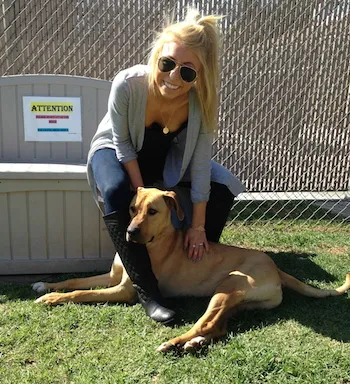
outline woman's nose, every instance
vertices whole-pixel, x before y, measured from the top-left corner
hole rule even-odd
[[[169,75],[170,79],[174,80],[180,77],[179,74],[180,76],[180,68],[181,67],[177,66],[171,71],[170,71]]]

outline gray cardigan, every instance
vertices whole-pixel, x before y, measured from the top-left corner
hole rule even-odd
[[[99,125],[97,131],[92,140],[88,157],[87,174],[89,183],[92,189],[95,200],[98,201],[98,194],[91,167],[91,160],[94,153],[101,148],[110,148],[115,149],[118,160],[124,163],[137,158],[137,153],[142,147],[145,129],[145,115],[148,91],[147,75],[150,67],[143,65],[137,65],[128,69],[119,72],[113,81],[109,97],[107,113]],[[231,192],[236,196],[244,190],[244,186],[232,173],[222,166],[211,160],[211,150],[213,135],[207,132],[201,120],[200,110],[196,96],[196,92],[193,88],[189,94],[189,112],[187,129],[182,131],[174,140],[167,156],[163,174],[165,188],[175,187],[180,181],[191,181],[191,199],[193,203],[204,201],[208,201],[210,192],[210,180],[227,185]]]

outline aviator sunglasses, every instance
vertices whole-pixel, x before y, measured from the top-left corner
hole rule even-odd
[[[193,68],[183,65],[179,64],[175,61],[172,59],[168,57],[160,57],[158,61],[158,69],[162,72],[169,72],[173,70],[176,66],[180,66],[180,73],[181,77],[184,81],[189,83],[194,81],[197,77],[197,73]]]

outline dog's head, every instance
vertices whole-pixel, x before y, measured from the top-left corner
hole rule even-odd
[[[174,207],[180,220],[183,220],[184,216],[183,212],[177,200],[175,192],[171,191],[164,191],[154,188],[147,188],[139,187],[130,205],[129,212],[130,210],[131,222],[127,229],[126,239],[129,241],[145,244],[152,242],[158,235],[171,226],[171,217],[170,213],[172,208]]]

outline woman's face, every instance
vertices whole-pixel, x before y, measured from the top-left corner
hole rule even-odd
[[[169,72],[162,72],[157,68],[155,79],[156,86],[163,97],[167,99],[172,100],[186,96],[193,85],[194,81],[190,82],[190,83],[183,80],[180,74],[180,64],[195,69],[198,75],[201,65],[197,56],[189,49],[185,47],[179,42],[175,40],[171,42],[165,43],[159,57],[168,57],[174,60],[177,64],[175,68]]]

